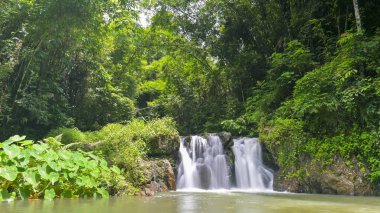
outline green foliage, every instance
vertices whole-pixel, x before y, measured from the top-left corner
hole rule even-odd
[[[304,150],[302,148],[307,141],[306,135],[303,131],[303,123],[299,121],[292,119],[281,118],[277,118],[277,119],[269,121],[269,123],[263,124],[260,128],[260,138],[266,145],[272,153],[274,153],[277,162],[281,168],[285,168],[286,173],[292,174],[298,170],[301,164],[300,160],[301,160],[300,156]]]
[[[380,137],[379,132],[374,131],[368,132],[370,131],[365,132],[361,131],[358,127],[355,127],[350,134],[346,134],[342,133],[336,136],[330,137],[325,137],[321,139],[315,139],[317,138],[310,139],[309,143],[305,145],[305,151],[312,154],[312,156],[327,164],[333,163],[331,161],[334,156],[338,155],[345,159],[349,162],[354,159],[359,162],[360,169],[364,170],[363,174],[371,181],[377,183],[380,181],[380,160],[379,150],[378,146]]]
[[[380,112],[378,107],[380,103],[378,91],[379,74],[375,69],[380,66],[378,61],[380,46],[379,36],[368,39],[359,34],[345,34],[338,43],[340,45],[337,56],[330,62],[315,70],[309,73],[299,80],[294,91],[294,99],[290,107],[296,117],[307,121],[308,127],[311,131],[318,133],[327,133],[327,134],[349,129],[355,124],[365,128],[375,128],[379,123],[378,117]]]
[[[128,75],[118,76],[113,72],[121,61],[113,61],[111,56],[118,48],[116,40],[122,35],[120,31],[115,30],[115,25],[119,25],[122,19],[125,32],[133,28],[132,12],[128,9],[133,5],[124,1],[88,1],[80,2],[71,0],[57,1],[21,1],[11,0],[0,4],[0,36],[0,111],[1,127],[0,138],[4,139],[15,133],[21,133],[29,135],[33,138],[39,138],[47,133],[49,129],[61,126],[77,126],[83,129],[94,129],[109,122],[117,122],[130,119],[133,114],[134,104],[131,98],[134,94],[119,90],[119,87],[125,90],[133,90],[133,85],[122,88],[119,82],[126,82]],[[107,21],[104,17],[105,13],[110,17]],[[123,53],[122,58],[128,54]]]
[[[302,163],[303,159],[318,159],[325,167],[333,163],[334,156],[340,156],[348,166],[357,166],[364,177],[375,183],[380,182],[379,169],[379,149],[377,145],[379,141],[379,110],[380,100],[378,90],[379,73],[377,69],[380,65],[378,60],[380,44],[379,35],[368,38],[361,34],[345,34],[338,42],[339,47],[336,56],[329,62],[307,73],[296,81],[292,96],[286,100],[281,102],[280,106],[274,108],[274,112],[271,117],[264,111],[256,110],[256,114],[267,115],[266,119],[259,120],[260,126],[260,136],[276,156],[280,167],[286,168],[284,176],[292,176],[297,169],[309,170]],[[352,161],[356,162],[355,165],[350,165]]]
[[[80,151],[69,151],[53,144],[60,144],[52,138],[48,138],[43,142],[36,142],[25,140],[25,137],[14,136],[5,141],[0,144],[0,184],[1,188],[0,201],[19,198],[24,199],[30,199],[43,198],[49,200],[53,199],[57,197],[64,198],[91,197],[108,197],[108,191],[113,187],[123,180],[119,169],[114,166],[109,168],[105,160],[93,154]]]
[[[249,126],[248,122],[242,117],[240,117],[234,120],[226,120],[222,121],[223,130],[229,132],[233,135],[236,136],[240,136],[245,135],[243,136],[249,135],[249,134],[255,135],[255,132],[252,134],[252,130],[250,131],[248,130]]]
[[[50,137],[54,137],[59,136],[60,138],[60,142],[64,144],[68,144],[72,143],[85,141],[85,136],[81,131],[76,128],[57,128],[59,129],[52,130],[49,132],[47,136]]]

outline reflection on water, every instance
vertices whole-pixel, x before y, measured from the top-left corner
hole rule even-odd
[[[115,198],[107,200],[77,199],[60,199],[53,201],[32,200],[24,201],[6,202],[0,203],[0,213],[7,213],[13,212],[32,213],[50,212],[59,213],[85,213],[89,212],[94,213],[100,212],[113,213],[113,212],[120,213],[132,212],[141,213],[163,212],[168,213],[172,212],[197,213],[267,213],[282,212],[286,213],[323,212],[351,213],[364,212],[380,212],[380,198],[372,197],[329,196],[325,195],[289,194],[278,193],[276,194],[260,194],[229,192],[173,192],[169,193],[162,193],[155,197],[141,198],[137,197],[127,198]]]

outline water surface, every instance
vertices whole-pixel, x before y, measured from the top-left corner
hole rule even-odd
[[[0,203],[0,213],[16,213],[14,212],[31,213],[51,212],[58,213],[91,213],[102,212],[109,213],[113,212],[118,213],[126,213],[130,212],[137,213],[150,213],[155,212],[170,213],[175,212],[218,213],[270,213],[274,212],[295,213],[318,212],[350,213],[371,212],[380,212],[380,197],[361,197],[341,196],[319,195],[297,194],[273,193],[252,193],[230,192],[171,192],[160,194],[154,197],[139,197],[102,199],[98,200],[88,199],[57,199],[53,201],[33,200],[24,201],[6,202]]]

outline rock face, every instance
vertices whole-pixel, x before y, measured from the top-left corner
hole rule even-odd
[[[173,169],[169,160],[165,159],[159,159],[153,160],[143,162],[144,172],[144,176],[147,180],[146,184],[141,187],[141,191],[136,195],[143,196],[152,196],[159,192],[166,192],[170,190],[175,190],[176,188],[175,179],[175,175]]]
[[[300,177],[296,177],[286,178],[284,175],[284,170],[282,169],[275,173],[274,189],[278,191],[283,191],[307,193],[335,194],[344,195],[379,195],[379,190],[365,178],[369,173],[366,171],[361,171],[356,165],[355,159],[352,159],[350,167],[339,157],[334,157],[334,164],[324,167],[320,165],[321,163],[315,160],[307,160],[300,166],[307,170],[307,175]]]

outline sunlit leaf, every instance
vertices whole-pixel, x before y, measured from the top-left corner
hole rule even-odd
[[[46,152],[44,156],[44,160],[49,162],[50,161],[54,161],[58,159],[58,156],[56,152],[52,150],[51,150],[47,152]]]
[[[107,192],[108,191],[103,188],[98,188],[97,190],[97,194],[98,193],[104,198],[109,198],[109,193]]]
[[[59,179],[59,174],[54,172],[53,172],[49,174],[49,178],[50,182],[54,185],[56,181],[57,182]]]
[[[15,142],[18,142],[23,140],[27,137],[26,136],[22,136],[16,135],[9,138],[9,139],[3,142],[3,145],[9,145]]]
[[[38,172],[42,179],[47,180],[49,180],[49,175],[47,171],[47,164],[42,164],[44,165],[37,166],[37,168]]]
[[[44,199],[49,200],[53,200],[55,198],[56,194],[54,189],[52,188],[50,189],[46,189],[44,193]]]
[[[48,162],[47,161],[48,166],[55,171],[59,172],[60,170],[61,172],[61,168],[60,165],[55,162],[50,162],[52,161]]]
[[[111,170],[118,175],[122,174],[121,173],[120,169],[118,167],[114,166],[113,167],[112,165]]]
[[[7,166],[0,168],[0,176],[4,178],[9,181],[13,181],[17,178],[18,172],[18,171],[16,166]]]
[[[7,154],[10,158],[14,158],[20,155],[21,151],[22,150],[15,145],[11,145],[9,146],[4,146],[3,149],[6,155]]]
[[[35,142],[32,140],[25,140],[21,142],[20,141],[21,146],[27,146],[32,144]]]
[[[31,170],[26,170],[28,171],[23,172],[23,176],[25,181],[30,184],[31,184],[33,188],[36,188],[38,185],[38,177],[36,172]]]

